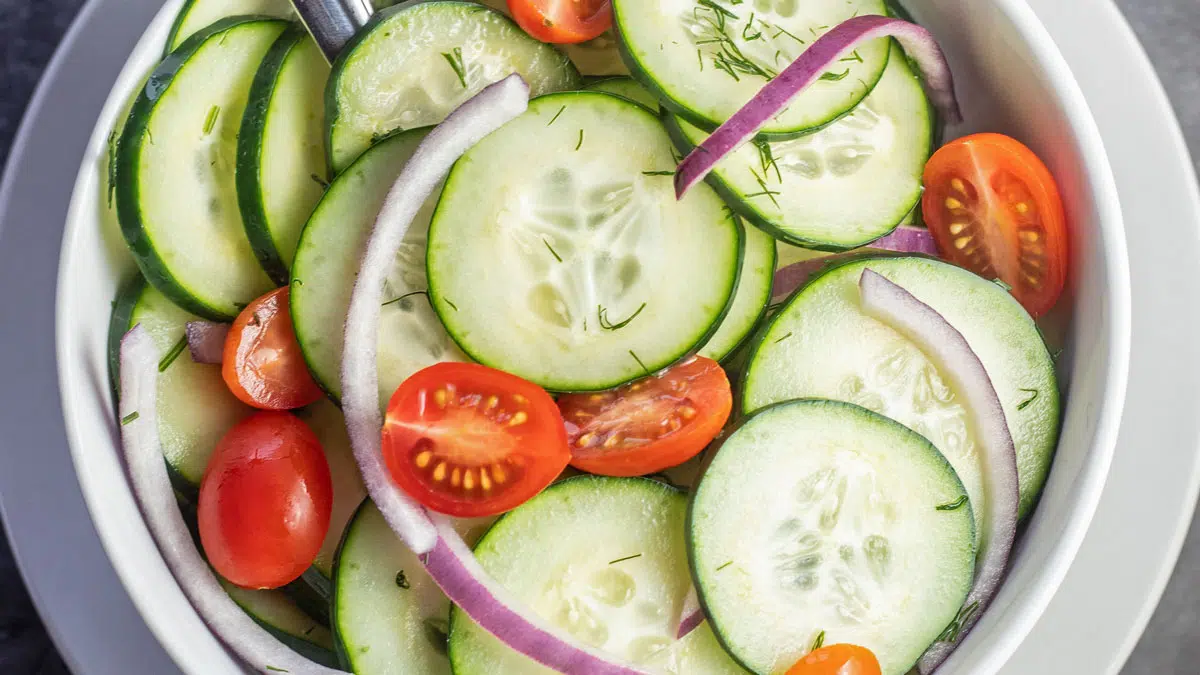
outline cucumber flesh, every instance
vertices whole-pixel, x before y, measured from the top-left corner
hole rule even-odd
[[[346,47],[335,63],[327,98],[329,158],[338,173],[380,137],[397,129],[410,129],[440,123],[449,112],[490,84],[514,72],[521,74],[535,95],[579,88],[581,81],[578,71],[561,52],[528,36],[508,18],[476,3],[439,0],[411,5],[401,5],[381,11]]]
[[[254,80],[238,139],[237,181],[238,199],[247,235],[259,262],[277,284],[286,284],[300,233],[326,185],[327,162],[322,136],[324,124],[324,91],[329,73],[329,66],[319,48],[300,25],[280,36],[265,57]]]
[[[920,81],[898,44],[893,43],[886,71],[869,96],[851,112],[820,131],[789,141],[747,143],[717,165],[709,180],[738,213],[779,238],[799,246],[836,251],[860,247],[894,230],[914,209],[921,197],[923,168],[932,151],[934,114]],[[677,117],[670,117],[667,126],[685,153],[706,139],[709,134]]]
[[[188,38],[218,21],[229,17],[250,15],[289,18],[294,14],[290,0],[187,0],[177,16],[168,38],[165,50],[168,54],[176,49]]]
[[[686,673],[690,675],[736,675],[744,672],[720,649],[707,626],[702,626],[681,640],[674,640],[675,622],[690,584],[683,535],[687,499],[682,493],[657,481],[583,476],[558,482],[496,523],[474,549],[482,567],[517,599],[547,621],[560,626],[580,640],[655,673]],[[449,653],[455,675],[487,675],[493,673],[540,675],[553,672],[510,649],[455,608],[451,615]]]
[[[272,288],[247,240],[237,200],[235,177],[237,137],[253,79],[261,60],[289,23],[274,19],[235,18],[221,21],[190,38],[158,66],[135,103],[120,139],[116,172],[116,202],[122,231],[146,279],[183,308],[212,320],[232,319],[242,307]]]
[[[738,286],[729,310],[717,331],[698,354],[722,362],[735,351],[753,331],[762,317],[771,298],[776,262],[776,242],[771,236],[754,227],[745,227],[745,246]]]
[[[863,269],[869,268],[889,278],[938,311],[963,334],[984,365],[1001,400],[1017,452],[1022,518],[1030,512],[1044,485],[1057,443],[1059,424],[1059,395],[1053,361],[1033,321],[1014,299],[999,286],[952,265],[920,257],[867,257],[836,266],[813,279],[778,312],[752,353],[743,388],[742,407],[748,413],[780,401],[808,396],[853,402],[900,421],[932,441],[952,463],[972,496],[982,494],[983,470],[962,404],[924,354],[891,328],[864,314],[859,306],[857,283]]]
[[[340,395],[340,373],[344,326],[353,284],[366,243],[385,196],[428,129],[402,131],[377,143],[336,179],[317,206],[301,236],[294,264],[290,298],[294,331],[313,377],[336,401]],[[441,325],[428,300],[425,268],[427,227],[438,199],[433,196],[417,217],[399,251],[395,267],[385,283],[386,305],[382,307],[378,359],[381,405],[385,405],[398,385],[418,370],[438,362],[467,360]]]
[[[326,579],[325,590],[328,591],[328,580],[332,579],[335,555],[346,527],[366,495],[358,467],[354,459],[346,429],[344,416],[338,407],[325,398],[298,413],[318,437],[329,465],[333,488],[333,500],[330,524],[325,540],[313,563],[313,567]]]
[[[751,671],[765,675],[782,673],[802,657],[822,632],[827,643],[851,643],[869,648],[879,660],[884,675],[904,675],[958,614],[971,587],[975,566],[974,519],[961,482],[946,459],[923,437],[893,421],[851,404],[810,399],[782,403],[765,409],[749,419],[724,442],[696,490],[687,525],[691,559],[698,593],[717,634],[732,655]]]
[[[634,75],[664,101],[665,106],[703,129],[713,130],[742,107],[772,78],[784,69],[819,36],[853,16],[886,14],[883,0],[658,0],[613,0],[614,21],[622,40],[623,56]],[[793,136],[826,126],[857,106],[880,79],[888,59],[888,40],[877,40],[861,45],[853,56],[834,65],[826,76],[798,95],[789,107],[761,130],[765,136],[782,137]]]
[[[420,561],[392,531],[375,505],[367,499],[357,511],[348,527],[338,555],[334,580],[334,626],[338,651],[343,663],[359,675],[409,674],[450,675],[451,669],[446,654],[450,603],[426,572]],[[477,540],[494,519],[457,520],[456,527],[469,543]]]
[[[741,228],[712,190],[705,186],[677,202],[670,173],[676,165],[666,133],[656,115],[626,99],[590,91],[538,97],[523,115],[477,144],[451,171],[429,231],[428,270],[432,303],[444,325],[465,353],[484,364],[500,368],[556,391],[605,390],[667,367],[703,346],[727,311],[736,285],[741,252]]]

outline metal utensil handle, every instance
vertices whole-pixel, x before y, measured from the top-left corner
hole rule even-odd
[[[366,24],[374,11],[370,0],[291,0],[301,19],[331,63],[351,38]]]

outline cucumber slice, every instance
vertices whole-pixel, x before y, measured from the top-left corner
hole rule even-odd
[[[614,77],[600,80],[589,84],[584,88],[588,91],[599,91],[620,96],[640,104],[653,111],[658,111],[660,107],[659,102],[652,93],[631,77]]]
[[[273,287],[256,259],[247,240],[237,202],[234,172],[237,136],[253,78],[262,59],[289,23],[273,19],[238,18],[223,20],[193,36],[161,63],[137,98],[121,136],[116,169],[116,204],[122,231],[144,277],[178,305],[191,312],[215,320],[232,319],[243,306]]]
[[[344,325],[352,288],[366,243],[387,192],[429,129],[400,132],[377,143],[336,179],[314,211],[301,236],[293,268],[291,311],[295,333],[313,377],[336,401],[340,395],[340,372]],[[419,370],[440,361],[466,361],[428,303],[425,261],[427,226],[437,200],[434,196],[417,217],[397,257],[396,264],[384,287],[389,300],[382,309],[378,358],[381,401],[384,405],[399,384]]]
[[[579,88],[580,74],[561,52],[528,36],[508,18],[479,4],[464,2],[434,1],[410,5],[401,5],[381,11],[350,42],[334,64],[327,97],[328,142],[333,169],[339,173],[378,138],[394,130],[438,124],[452,110],[490,84],[516,71],[529,83],[533,95]]]
[[[1016,446],[1021,498],[1021,518],[1029,513],[1043,487],[1056,448],[1059,425],[1059,396],[1053,361],[1032,319],[1004,289],[955,266],[921,257],[869,257],[833,267],[812,280],[779,311],[753,351],[743,387],[742,408],[748,413],[779,401],[803,397],[820,397],[849,401],[896,419],[931,440],[954,466],[971,496],[982,494],[982,468],[962,405],[923,353],[895,331],[861,312],[857,284],[862,271],[867,267],[889,278],[941,313],[966,339],[982,361],[1000,398]]]
[[[741,227],[712,190],[706,187],[677,202],[669,171],[676,166],[670,141],[655,114],[624,98],[591,92],[575,92],[535,98],[526,113],[480,142],[452,169],[429,230],[428,269],[431,300],[444,325],[463,351],[482,363],[500,368],[556,391],[603,391],[666,367],[704,345],[724,316],[736,285],[741,252]]]
[[[293,9],[289,0],[186,0],[173,25],[166,44],[164,56],[173,51],[194,34],[223,19],[234,16],[264,16],[280,18],[290,18],[293,14]]]
[[[446,654],[450,603],[426,572],[420,561],[392,531],[375,505],[368,500],[361,505],[347,529],[336,563],[333,608],[337,650],[344,665],[358,675],[411,674],[432,675],[450,675],[451,669]],[[494,519],[457,520],[456,527],[469,543],[477,540]]]
[[[141,324],[153,338],[161,354],[157,412],[163,453],[174,485],[185,497],[195,500],[212,451],[226,431],[254,411],[230,393],[223,379],[220,366],[194,363],[187,350],[185,332],[187,322],[200,319],[178,307],[139,277],[125,286],[116,299],[110,329],[110,367],[114,378],[119,377],[119,362],[116,358],[121,337],[133,326]]]
[[[330,667],[337,667],[337,658],[333,650],[333,640],[330,631],[301,610],[284,592],[272,590],[249,590],[240,588],[220,578],[221,584],[233,600],[258,623],[291,649],[317,663]]]
[[[746,227],[744,253],[738,285],[730,308],[717,331],[698,354],[721,362],[736,350],[753,331],[764,314],[771,297],[776,265],[776,243],[772,237],[755,227]]]
[[[710,675],[744,673],[717,644],[709,628],[703,625],[681,640],[674,640],[677,619],[690,584],[683,535],[687,501],[682,492],[653,480],[581,476],[555,484],[499,521],[484,536],[475,550],[480,563],[504,588],[547,621],[559,625],[585,643],[643,667],[647,672]],[[516,653],[455,609],[451,612],[449,652],[455,675],[540,674],[553,672]]]
[[[770,143],[763,141],[746,144],[717,165],[710,180],[727,202],[744,217],[783,240],[800,246],[834,251],[860,247],[894,230],[921,200],[923,168],[932,151],[934,113],[918,79],[901,48],[894,42],[886,71],[870,95],[850,113],[820,131],[794,140]],[[673,115],[666,123],[681,150],[686,153],[708,137],[707,133]]]
[[[331,595],[329,581],[333,576],[335,555],[348,524],[367,494],[358,467],[354,459],[346,429],[345,419],[339,408],[331,402],[323,399],[297,413],[317,435],[329,464],[333,488],[333,498],[331,520],[325,540],[313,563],[313,568],[325,579],[316,581],[327,598]],[[309,574],[305,580],[314,583]]]
[[[238,154],[236,175],[239,204],[247,235],[259,262],[276,283],[286,285],[300,232],[326,187],[327,162],[322,138],[324,123],[324,91],[330,68],[319,48],[302,26],[295,26],[281,35],[265,56],[251,87],[248,103],[238,138]]]
[[[880,661],[884,675],[903,675],[956,617],[971,587],[975,564],[974,519],[962,485],[951,466],[926,439],[895,422],[852,404],[808,399],[777,404],[754,415],[725,441],[697,488],[689,516],[689,546],[696,587],[720,640],[745,667],[764,675],[782,673],[804,655],[822,631],[827,643],[852,643],[870,648]]]
[[[623,55],[634,76],[659,96],[668,108],[704,129],[713,130],[755,96],[761,88],[827,30],[854,16],[886,14],[883,0],[659,0],[613,0],[614,21],[620,35]],[[790,107],[761,130],[764,137],[788,137],[823,127],[855,108],[879,81],[888,60],[888,40],[877,40],[864,45],[797,97]]]

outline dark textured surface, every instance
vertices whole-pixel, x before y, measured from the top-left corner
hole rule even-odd
[[[41,72],[65,30],[82,5],[83,0],[0,0],[0,92],[0,159],[6,158],[20,118]],[[1195,157],[1200,158],[1200,0],[1118,0],[1160,71],[1183,124]],[[1189,675],[1200,671],[1200,582],[1200,531],[1192,532],[1172,582],[1150,627],[1125,670],[1123,675]],[[67,672],[51,646],[22,587],[5,540],[0,540],[0,673],[7,675],[60,675]],[[1061,0],[1081,3],[1081,12],[1089,0]]]

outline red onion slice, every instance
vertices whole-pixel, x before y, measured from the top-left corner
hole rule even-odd
[[[222,364],[225,342],[230,328],[228,324],[205,321],[191,321],[186,324],[186,334],[187,342],[192,359],[197,363],[206,364]]]
[[[455,110],[423,140],[388,194],[366,248],[347,314],[342,370],[342,404],[354,454],[370,496],[394,531],[422,560],[428,572],[452,601],[477,623],[517,651],[550,668],[574,675],[638,675],[642,672],[581,645],[577,641],[540,621],[533,612],[514,600],[486,574],[461,536],[440,517],[435,521],[426,510],[395,486],[383,461],[381,451],[382,416],[378,401],[377,339],[383,284],[405,235],[419,209],[447,175],[455,162],[479,141],[527,109],[530,89],[519,76],[513,75],[490,86]]]
[[[869,244],[865,248],[891,251],[895,252],[921,254],[933,256],[938,256],[938,250],[932,234],[926,228],[903,225],[898,227],[891,233]]]
[[[930,98],[951,124],[961,120],[961,114],[954,91],[953,77],[944,55],[933,36],[924,28],[903,20],[882,16],[866,15],[849,19],[825,33],[780,74],[762,88],[758,94],[697,147],[680,163],[675,176],[676,193],[679,198],[706,176],[721,159],[755,136],[758,130],[788,107],[794,98],[814,83],[840,59],[846,57],[863,42],[884,37],[895,37],[921,70]]]
[[[859,285],[864,310],[911,340],[935,365],[964,399],[965,407],[980,444],[984,461],[985,513],[985,531],[976,565],[976,579],[951,634],[956,640],[935,642],[919,661],[920,672],[927,675],[940,666],[987,608],[1003,580],[1016,531],[1019,496],[1015,448],[999,398],[982,363],[961,333],[940,314],[908,291],[868,268],[862,274]]]
[[[179,584],[207,625],[237,655],[260,672],[288,672],[301,675],[343,675],[341,671],[317,664],[296,653],[261,627],[230,598],[198,551],[180,512],[162,454],[156,412],[159,353],[150,334],[140,324],[125,334],[120,347],[120,411],[122,444],[134,493],[140,505],[147,524],[165,560]]]
[[[705,619],[702,607],[699,601],[698,592],[693,584],[689,589],[688,593],[685,597],[681,610],[679,625],[676,636],[677,639],[682,639],[701,624]]]

